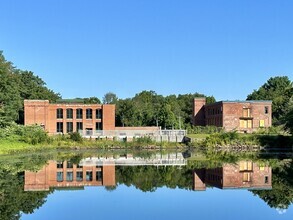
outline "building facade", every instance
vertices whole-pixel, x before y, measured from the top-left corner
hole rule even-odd
[[[24,114],[25,118],[24,123],[26,125],[35,125],[35,124],[43,126],[46,131],[50,134],[66,133],[79,131],[80,130],[84,130],[90,132],[97,130],[115,130],[115,105],[107,104],[103,105],[99,104],[68,103],[51,103],[47,100],[24,100]]]
[[[69,161],[55,161],[51,160],[42,169],[37,172],[29,171],[25,171],[24,175],[25,179],[24,190],[27,191],[47,191],[53,187],[59,188],[72,187],[77,188],[87,186],[116,186],[115,173],[115,164],[111,163],[96,165],[85,166],[81,164],[74,164]]]
[[[205,98],[194,98],[193,117],[193,124],[199,126],[215,126],[224,128],[227,131],[233,131],[246,132],[250,133],[260,128],[266,128],[272,125],[272,101],[222,101],[211,104],[206,104]]]
[[[250,189],[272,189],[272,170],[269,166],[262,164],[255,163],[251,161],[240,161],[236,164],[224,164],[223,167],[216,168],[210,169],[196,169],[193,174],[194,184],[194,190],[199,191],[206,190],[206,185],[216,187],[222,189],[243,189],[241,188]]]

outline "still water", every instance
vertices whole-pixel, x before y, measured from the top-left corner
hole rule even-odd
[[[6,156],[0,158],[0,219],[91,219],[293,219],[293,210],[292,206],[293,194],[293,170],[292,153],[280,154],[275,154],[211,152],[169,152],[153,151],[121,152],[109,151],[107,152],[52,152],[43,154]]]

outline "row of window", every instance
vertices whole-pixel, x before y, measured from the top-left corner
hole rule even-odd
[[[85,175],[86,179],[86,181],[93,181],[93,172],[91,171],[86,171]],[[66,172],[66,181],[71,182],[74,180],[73,173],[71,170],[70,172]],[[75,181],[83,181],[83,178],[84,176],[82,171],[77,171],[76,173],[76,177]],[[62,182],[64,181],[63,172],[57,172],[57,182]],[[96,181],[102,181],[102,171],[96,171]]]
[[[63,119],[64,117],[64,110],[62,108],[58,108],[56,111],[57,119]],[[66,109],[66,118],[69,119],[73,119],[73,109],[69,108],[70,109]],[[83,109],[76,109],[76,119],[82,119],[83,117]],[[93,109],[86,109],[86,119],[92,119],[93,117]],[[102,109],[96,109],[96,119],[102,119]]]
[[[222,107],[218,108],[220,107],[216,108],[208,108],[207,111],[207,115],[217,115],[222,113]]]
[[[56,129],[57,127],[56,131],[59,133],[63,133],[64,131],[64,123],[62,122],[57,122],[56,125]],[[66,122],[66,133],[68,133],[73,132],[73,122]],[[83,130],[83,123],[81,122],[76,122],[76,131]],[[102,130],[102,122],[96,122],[96,130]]]

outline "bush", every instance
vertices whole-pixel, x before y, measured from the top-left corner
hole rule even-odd
[[[69,133],[69,138],[74,141],[77,142],[82,142],[83,140],[83,139],[79,132],[71,132],[73,133]]]

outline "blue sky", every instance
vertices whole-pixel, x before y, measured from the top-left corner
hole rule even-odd
[[[292,81],[293,71],[293,0],[287,0],[180,0],[89,0],[85,1],[39,0],[1,0],[0,25],[0,50],[3,50],[5,57],[20,69],[32,71],[46,82],[48,87],[59,93],[65,98],[97,96],[101,99],[106,92],[111,91],[117,94],[119,98],[133,97],[137,93],[143,90],[153,90],[162,95],[192,93],[197,92],[215,96],[217,100],[237,100],[245,99],[247,95],[262,85],[272,76],[287,75]]]

